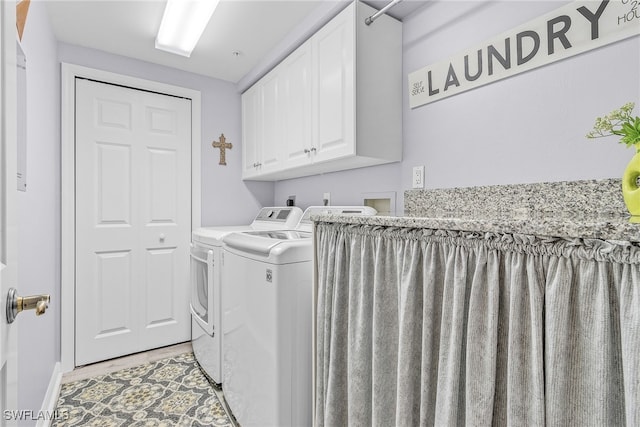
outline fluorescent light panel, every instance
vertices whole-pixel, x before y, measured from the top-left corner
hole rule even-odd
[[[190,56],[220,0],[168,0],[157,36],[155,42],[155,47],[168,52],[188,57]]]

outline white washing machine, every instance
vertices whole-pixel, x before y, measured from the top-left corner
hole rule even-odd
[[[372,215],[377,211],[367,207],[312,207],[307,209],[296,230],[256,231],[232,233],[224,237],[223,270],[224,397],[240,425],[245,426],[310,426],[312,422],[312,307],[313,251],[311,213],[324,213]]]
[[[221,323],[222,319],[221,290],[222,271],[221,266],[222,238],[229,233],[241,231],[287,229],[293,228],[300,221],[303,211],[297,207],[268,207],[260,210],[252,223],[248,225],[238,226],[205,227],[194,230],[192,234],[191,255],[191,301],[190,305],[192,316],[192,345],[194,354],[199,364],[214,382],[221,384],[223,379],[222,368],[222,341],[223,337]]]

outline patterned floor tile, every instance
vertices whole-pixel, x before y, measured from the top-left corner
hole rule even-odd
[[[147,427],[180,426],[205,426],[230,427],[234,426],[214,390],[200,369],[192,353],[186,353],[175,357],[168,358],[84,380],[63,384],[56,409],[58,417],[51,425],[55,427],[90,426],[110,427],[127,426]]]

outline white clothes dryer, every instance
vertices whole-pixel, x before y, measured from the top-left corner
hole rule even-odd
[[[311,214],[318,213],[374,215],[376,210],[366,207],[312,207],[307,209],[296,230],[258,231],[231,233],[223,238],[223,323],[224,397],[236,419],[242,427],[257,426],[312,426],[312,315],[313,247]]]
[[[192,317],[192,345],[195,358],[206,373],[214,382],[219,384],[223,381],[222,350],[222,344],[223,336],[222,332],[221,295],[222,266],[221,257],[223,237],[229,233],[241,231],[287,229],[295,227],[302,215],[302,210],[297,207],[267,207],[260,210],[250,225],[232,226],[206,227],[197,229],[192,232],[191,257],[191,301],[190,305]]]

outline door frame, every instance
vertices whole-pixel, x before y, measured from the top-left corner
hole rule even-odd
[[[61,360],[62,372],[69,372],[75,368],[75,162],[75,78],[84,78],[117,85],[191,99],[192,103],[191,116],[191,229],[200,227],[201,223],[201,95],[200,91],[138,78],[66,63],[62,63],[61,76]]]

